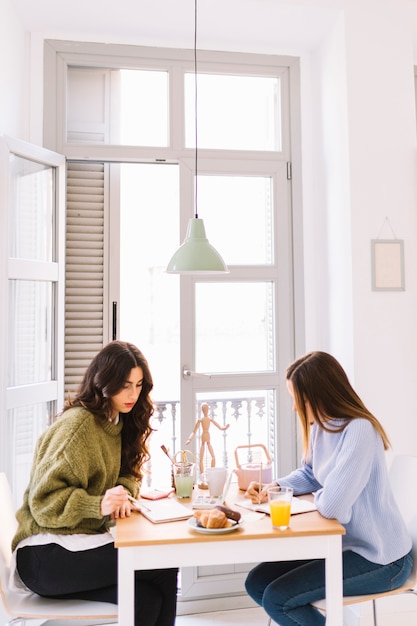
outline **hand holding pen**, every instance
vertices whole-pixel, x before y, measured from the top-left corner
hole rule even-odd
[[[111,520],[122,518],[129,516],[131,511],[131,506],[128,500],[129,497],[126,491],[120,484],[114,487],[106,490],[101,502],[101,514],[104,516],[109,516]]]
[[[249,485],[245,493],[245,497],[250,498],[253,504],[259,504],[263,503],[267,501],[267,491],[269,487],[277,486],[277,483],[275,482],[264,484],[254,481],[249,484]]]

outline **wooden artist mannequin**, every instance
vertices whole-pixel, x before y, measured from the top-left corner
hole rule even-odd
[[[219,429],[223,431],[227,430],[230,425],[222,426],[208,416],[209,407],[207,403],[203,403],[201,406],[201,410],[203,415],[196,423],[194,429],[187,439],[186,444],[190,443],[197,433],[198,429],[202,428],[201,442],[199,458],[200,475],[204,472],[204,456],[207,449],[211,458],[211,467],[215,467],[216,462],[213,448],[211,444],[209,430],[212,423],[214,425]]]

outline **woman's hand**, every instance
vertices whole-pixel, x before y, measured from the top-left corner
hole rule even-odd
[[[253,480],[249,485],[244,495],[245,497],[250,498],[253,504],[259,504],[263,503],[267,501],[267,490],[271,487],[277,486],[277,482],[273,482],[266,484],[261,484]]]
[[[128,492],[120,485],[107,490],[105,493],[101,503],[101,512],[103,516],[109,515],[112,520],[129,516],[131,512],[131,505],[128,499]]]

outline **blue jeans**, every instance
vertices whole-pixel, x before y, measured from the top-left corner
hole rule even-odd
[[[325,598],[325,565],[323,559],[306,561],[294,561],[263,563],[257,566],[249,572],[245,584],[248,593],[279,626],[325,626],[325,617],[309,603]],[[344,551],[343,556],[343,594],[347,596],[383,592],[400,587],[407,580],[412,568],[412,553],[386,565],[376,564],[351,551]]]

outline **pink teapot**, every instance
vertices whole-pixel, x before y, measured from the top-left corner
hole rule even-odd
[[[254,481],[264,483],[268,483],[272,481],[272,465],[270,456],[268,451],[263,444],[253,444],[251,445],[247,445],[237,446],[235,450],[235,457],[237,468],[233,470],[238,478],[238,486],[240,490],[246,490],[248,487],[250,482]],[[257,448],[261,448],[264,454],[265,461],[252,462],[244,464],[240,464],[238,450],[243,449],[249,448],[253,449]],[[254,454],[255,459],[260,455]]]

